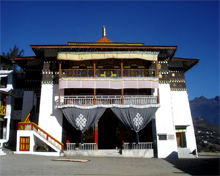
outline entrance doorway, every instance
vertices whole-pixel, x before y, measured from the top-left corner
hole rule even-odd
[[[30,139],[30,137],[20,137],[20,151],[29,151]]]
[[[122,136],[121,134],[124,127],[124,126],[120,121],[115,115],[110,108],[107,108],[106,110],[100,119],[98,123],[98,148],[101,149],[114,149],[117,147],[119,147],[120,148],[122,144]]]
[[[122,143],[127,142],[131,142],[131,143],[136,141],[136,133],[128,127],[125,126],[117,117],[110,108],[107,108],[106,110],[100,119],[98,123],[98,148],[101,149],[109,149],[122,148]],[[139,141],[142,142],[152,142],[152,122],[150,121],[146,127],[139,132]]]
[[[176,133],[177,147],[181,148],[185,148],[186,146],[186,141],[185,132],[180,132],[182,133]]]

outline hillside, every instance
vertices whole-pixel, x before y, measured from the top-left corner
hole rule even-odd
[[[219,105],[220,96],[216,96],[215,98],[209,99],[208,99],[203,96],[196,98],[190,101],[190,105],[192,117],[193,118],[199,117],[209,122],[218,126],[219,126],[219,117],[220,103]]]
[[[201,118],[193,118],[193,121],[195,133],[197,146],[198,151],[200,152],[204,151],[209,152],[214,152],[219,151],[220,147],[219,126],[218,128],[218,126],[211,123]]]

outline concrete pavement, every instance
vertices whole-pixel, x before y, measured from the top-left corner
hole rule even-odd
[[[160,176],[167,175],[165,176],[180,175],[219,175],[219,158],[206,158],[184,159],[166,159],[148,158],[150,159],[142,158],[132,158],[110,157],[85,157],[81,156],[69,157],[54,157],[46,156],[26,155],[12,154],[8,154],[0,157],[0,176],[10,176],[17,175],[15,176],[26,175],[30,176],[51,175],[55,176],[62,175],[117,175],[133,175],[156,175]],[[80,162],[58,161],[52,161],[58,158],[67,158],[89,160],[88,162]]]

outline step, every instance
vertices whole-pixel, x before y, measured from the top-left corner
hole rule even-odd
[[[178,148],[178,157],[181,158],[196,158],[196,156],[191,153],[190,149],[186,148]]]
[[[118,150],[100,150],[99,148],[98,153],[98,155],[101,156],[119,156],[120,154]]]

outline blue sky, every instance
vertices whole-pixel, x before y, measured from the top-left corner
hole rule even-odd
[[[0,53],[9,51],[9,48],[13,48],[14,44],[25,51],[24,56],[33,56],[34,54],[29,45],[67,44],[67,42],[94,42],[98,40],[102,37],[102,27],[106,25],[107,37],[114,42],[140,42],[146,45],[178,46],[175,57],[195,59],[200,59],[200,63],[186,73],[186,82],[190,101],[196,97],[204,96],[207,98],[213,98],[219,94],[219,1],[137,1],[64,1],[1,1],[1,24]]]

